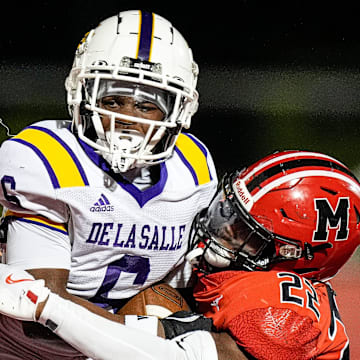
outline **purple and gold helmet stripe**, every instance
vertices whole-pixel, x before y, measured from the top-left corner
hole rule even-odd
[[[143,61],[151,61],[151,53],[153,40],[154,18],[154,14],[152,13],[139,11],[140,17],[139,26],[138,41],[138,45],[136,58]]]

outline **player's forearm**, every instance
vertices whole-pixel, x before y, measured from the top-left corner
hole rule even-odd
[[[95,314],[103,317],[113,321],[119,322],[123,324],[124,324],[124,316],[122,315],[117,315],[110,312],[88,301],[77,296],[71,294],[67,292],[59,294],[62,298],[66,299],[83,307]]]
[[[83,307],[66,300],[54,294],[50,294],[48,299],[39,318],[39,322],[48,327],[56,334],[85,355],[98,360],[111,360],[125,358],[130,358],[134,360],[166,360],[170,359],[179,360],[218,360],[214,341],[209,333],[204,331],[198,331],[185,334],[180,340],[166,340],[145,331],[146,325],[140,330],[117,323],[95,315]]]
[[[195,345],[197,351],[194,351],[192,343],[190,341],[186,352],[180,349],[171,342],[158,339],[153,335],[149,335],[142,331],[147,326],[142,326],[139,321],[138,329],[133,329],[130,327],[124,327],[114,322],[99,318],[80,307],[59,297],[52,297],[51,302],[42,315],[46,301],[38,305],[37,312],[37,319],[42,314],[41,322],[45,325],[49,318],[51,320],[50,327],[53,326],[52,330],[62,338],[87,356],[93,357],[97,359],[115,359],[118,355],[125,356],[128,350],[132,355],[132,359],[167,359],[168,356],[173,359],[196,360],[208,359],[209,353],[209,349],[201,348],[200,342]],[[210,352],[214,359],[221,360],[246,360],[248,359],[241,351],[233,339],[226,333],[210,333],[215,345],[213,353]],[[200,338],[211,347],[212,343],[203,331]],[[98,338],[102,338],[102,346],[98,345]],[[141,336],[141,345],[137,342]],[[193,335],[197,337],[201,333]],[[134,345],[137,350],[132,349]],[[157,326],[161,325],[159,321]],[[56,324],[57,320],[60,324]]]
[[[47,287],[54,293],[77,304],[82,306],[92,312],[98,315],[117,322],[124,323],[124,319],[123,316],[113,314],[102,308],[101,308],[86,300],[77,296],[70,294],[66,289],[66,287],[69,275],[69,271],[65,269],[32,269],[27,271],[37,279],[44,279],[46,287]]]
[[[102,309],[91,303],[75,296],[70,296],[66,299],[81,306],[95,314],[118,323],[125,324],[125,315],[115,315],[107,312]],[[43,311],[47,301],[47,298],[45,301],[38,304],[37,306],[35,316],[38,321]],[[164,329],[160,321],[157,321],[157,336],[162,337],[160,338],[165,338]],[[72,299],[75,298],[75,301]]]
[[[166,360],[170,358],[174,360],[218,360],[217,351],[215,341],[218,343],[220,360],[241,359],[231,346],[227,350],[222,348],[227,341],[231,342],[231,338],[226,338],[226,334],[212,336],[209,331],[192,331],[196,329],[204,329],[203,325],[199,326],[190,324],[203,324],[204,318],[194,313],[184,321],[191,326],[184,327],[186,331],[181,331],[181,326],[174,325],[171,333],[175,334],[175,338],[168,340],[156,336],[158,321],[155,317],[139,317],[133,315],[135,324],[128,324],[126,319],[126,326],[117,322],[109,320],[90,311],[85,307],[63,298],[49,290],[42,279],[36,280],[28,272],[0,263],[0,313],[16,319],[28,322],[36,321],[49,328],[56,334],[85,355],[98,360],[113,360],[121,358],[161,360]],[[179,318],[176,322],[182,324]],[[196,321],[200,318],[200,322]]]

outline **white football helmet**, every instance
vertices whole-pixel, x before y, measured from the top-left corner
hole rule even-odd
[[[192,116],[198,109],[198,94],[196,90],[198,67],[194,61],[191,50],[182,36],[169,21],[153,13],[138,11],[124,11],[101,22],[97,27],[86,34],[77,48],[73,65],[65,84],[67,92],[68,107],[73,119],[73,130],[83,142],[89,145],[107,161],[115,172],[124,172],[131,168],[156,164],[164,161],[172,155],[175,142],[182,128],[189,128]],[[98,104],[98,100],[109,95],[129,96],[155,104],[165,115],[161,122],[118,113],[103,109]],[[145,135],[137,131],[115,128],[115,122],[121,119],[133,123],[147,124],[149,128]],[[110,130],[105,132],[100,119],[105,115],[111,117]]]

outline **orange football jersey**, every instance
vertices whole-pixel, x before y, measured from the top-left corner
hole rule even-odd
[[[329,284],[319,283],[313,283],[307,279],[295,273],[282,271],[255,272],[235,271],[225,271],[208,275],[199,274],[199,280],[194,292],[194,296],[199,305],[199,310],[207,316],[212,318],[215,326],[219,330],[229,331],[238,344],[258,360],[303,360],[307,359],[330,360],[349,359],[349,342],[344,325],[341,321],[334,297],[334,293]]]

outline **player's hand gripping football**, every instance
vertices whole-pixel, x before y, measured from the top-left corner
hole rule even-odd
[[[50,292],[45,286],[44,280],[35,280],[34,277],[27,272],[10,265],[0,264],[0,313],[19,320],[26,321],[36,321],[35,315],[37,306],[39,303],[46,300]]]

